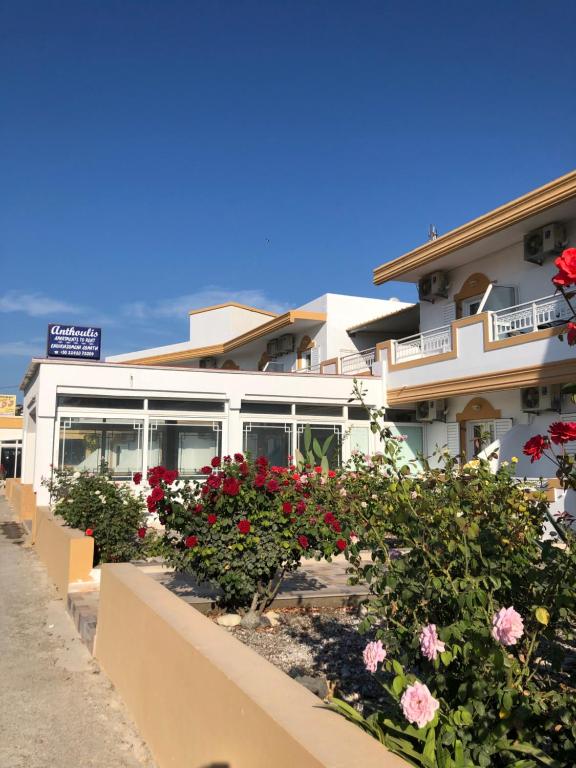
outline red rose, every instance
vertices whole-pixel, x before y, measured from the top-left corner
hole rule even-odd
[[[212,474],[206,481],[206,486],[211,489],[215,490],[219,489],[222,483],[222,478],[218,475]]]
[[[145,538],[147,532],[147,528],[146,527],[142,527],[138,529],[138,537],[142,539]]]
[[[151,498],[153,497],[149,496],[146,501],[148,510],[152,513],[156,511],[156,502]]]
[[[292,505],[290,502],[286,501],[287,502],[283,502],[282,507],[283,512],[286,514],[290,514],[292,511]]]
[[[203,508],[203,505],[201,504],[196,504],[193,509],[194,513],[198,513],[202,512]]]
[[[334,514],[331,512],[327,512],[324,516],[324,522],[329,525],[332,525],[335,520]]]
[[[237,478],[233,477],[225,477],[223,484],[223,493],[227,495],[234,496],[238,495],[240,488],[240,483]]]
[[[347,541],[341,538],[336,541],[336,546],[340,551],[344,551],[347,546]]]
[[[240,533],[243,534],[247,534],[249,533],[251,529],[251,525],[249,520],[244,519],[238,522],[237,527]]]
[[[268,465],[268,461],[266,457],[262,456],[261,456],[256,459],[255,464],[261,469],[265,469]]]
[[[570,322],[567,325],[567,341],[569,345],[576,345],[576,323]]]
[[[280,487],[276,478],[271,478],[268,482],[266,487],[269,492],[276,492],[280,489],[278,488]]]
[[[168,484],[169,485],[173,483],[178,477],[178,473],[179,474],[177,470],[166,470],[164,474],[164,482]]]
[[[548,438],[541,435],[535,435],[527,441],[523,448],[523,453],[531,458],[531,463],[541,458],[546,447],[547,449],[550,445]]]
[[[239,466],[239,471],[242,476],[245,477],[249,474],[249,467],[247,463],[246,462],[242,462]]]
[[[155,486],[152,490],[150,497],[156,503],[162,500],[165,496],[164,491],[161,487],[157,486]]]
[[[314,472],[317,474],[321,474],[322,472],[322,467],[318,466],[315,466],[314,468]]]
[[[254,480],[254,484],[256,488],[263,488],[266,482],[266,476],[262,474],[258,474]]]
[[[337,533],[340,533],[342,529],[341,530],[341,525],[338,520],[334,519],[331,524],[332,529]]]
[[[151,487],[154,487],[158,485],[162,479],[164,475],[164,468],[160,466],[149,469],[147,474],[148,482]]]
[[[138,472],[133,475],[133,480],[134,484],[138,485],[141,483],[142,477],[142,473]]]
[[[303,514],[306,510],[306,505],[304,501],[299,501],[297,505],[296,506],[296,512],[299,514]]]
[[[212,471],[212,468],[209,466],[203,466],[200,471],[201,473],[206,475],[210,475]]]
[[[198,543],[198,539],[195,535],[191,535],[186,538],[184,543],[187,548],[194,548]]]
[[[309,545],[309,541],[307,537],[305,535],[302,535],[298,536],[297,540],[300,546],[304,549],[308,549]]]
[[[559,270],[558,274],[552,278],[552,281],[555,285],[564,287],[569,285],[576,284],[576,248],[568,248],[554,261]]]
[[[337,477],[336,476],[336,472],[333,470],[329,470],[328,473],[328,477],[333,478]]]
[[[244,462],[244,458],[243,454],[239,453],[235,453],[234,456],[234,460],[238,463],[240,464]]]
[[[211,466],[214,468],[218,468],[221,464],[221,459],[217,456],[216,456],[212,458],[211,462]]]
[[[215,524],[217,520],[217,516],[214,514],[209,514],[207,517],[207,521],[209,525],[213,525]]]
[[[94,532],[92,528],[87,528],[85,532],[85,535],[91,537],[92,537]]]
[[[568,442],[576,440],[576,422],[554,422],[547,428],[552,442],[558,445],[564,444]]]

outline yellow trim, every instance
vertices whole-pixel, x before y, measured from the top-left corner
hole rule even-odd
[[[231,351],[271,333],[275,332],[300,320],[309,320],[321,322],[326,322],[326,313],[293,310],[275,317],[263,324],[241,335],[221,344],[169,353],[121,361],[130,364],[141,365],[153,365],[168,362],[180,361],[189,359],[226,354]]]
[[[459,335],[457,329],[478,323],[482,323],[483,329],[483,351],[487,352],[550,338],[557,336],[565,331],[566,326],[564,325],[523,334],[499,340],[490,340],[490,328],[489,313],[485,312],[480,314],[457,319],[451,323],[451,351],[399,363],[392,362],[393,358],[391,339],[376,345],[377,359],[381,360],[386,356],[388,371],[404,370],[458,358]]]
[[[472,377],[456,378],[432,382],[416,386],[390,389],[387,394],[388,406],[393,406],[431,399],[438,399],[463,395],[473,395],[484,392],[497,391],[563,383],[572,379],[576,376],[576,359],[551,363],[540,366],[532,366],[489,373]]]
[[[7,429],[21,429],[23,426],[23,416],[0,416],[0,430]]]
[[[374,269],[374,283],[378,285],[397,278],[416,269],[429,266],[438,259],[456,250],[469,245],[569,199],[576,196],[576,170],[563,176],[449,232],[435,240],[429,242],[393,260]]]
[[[203,307],[198,309],[190,310],[188,313],[189,317],[191,315],[203,313],[228,307],[234,307],[242,309],[264,315],[267,315],[273,317],[277,317],[278,313],[272,312],[254,307],[236,302],[232,301],[225,303]]]
[[[490,420],[501,419],[501,409],[495,409],[489,401],[481,397],[475,397],[469,401],[461,413],[456,414],[456,422],[464,422],[469,420],[474,421],[486,421]]]

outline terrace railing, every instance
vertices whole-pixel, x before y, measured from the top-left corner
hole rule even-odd
[[[376,359],[376,349],[373,347],[362,351],[344,356],[340,358],[340,373],[346,375],[361,373],[368,371],[371,373]]]
[[[567,303],[561,295],[543,297],[531,302],[527,302],[515,306],[492,312],[492,331],[494,340],[504,339],[514,335],[533,332],[538,330],[563,324],[571,318],[571,313]]]
[[[397,363],[452,351],[452,338],[451,327],[450,325],[416,334],[393,342],[394,354],[394,358]]]

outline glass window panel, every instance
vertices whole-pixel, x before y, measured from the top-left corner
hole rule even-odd
[[[253,458],[265,456],[271,465],[286,466],[288,462],[288,457],[291,453],[291,424],[258,423],[249,422],[244,424],[243,431],[243,450]]]
[[[504,286],[496,286],[494,285],[487,299],[483,308],[484,311],[494,311],[514,306],[516,303],[516,292],[514,287]]]
[[[423,430],[422,426],[412,424],[408,425],[386,424],[391,430],[392,435],[401,437],[403,439],[399,442],[400,450],[399,459],[400,463],[407,463],[417,461],[416,465],[410,464],[411,469],[417,471],[421,468],[421,464],[417,457],[423,452]]]
[[[322,449],[325,450],[329,465],[332,469],[341,465],[341,451],[342,429],[340,425],[320,425],[314,424],[308,425],[300,424],[298,427],[298,439],[297,443],[299,451],[303,454],[305,450],[304,441],[306,426],[310,426],[312,438],[318,440]]]
[[[369,445],[370,447],[370,431],[368,427],[351,426],[350,431],[350,451],[358,451],[364,454],[370,453]]]
[[[224,402],[220,401],[198,400],[153,399],[149,399],[148,405],[149,410],[176,411],[214,412],[224,412]]]
[[[291,415],[291,403],[258,402],[242,401],[241,404],[241,412],[244,413],[284,415]]]
[[[219,422],[153,421],[150,425],[149,436],[148,463],[149,467],[161,465],[169,469],[176,470],[184,477],[198,475],[202,467],[210,463],[212,458],[221,452],[220,438],[221,434],[221,426]]]
[[[343,412],[342,406],[315,404],[296,404],[295,411],[297,415],[321,416],[328,417],[341,417]]]
[[[348,416],[349,420],[369,420],[370,418],[369,412],[362,406],[348,406]]]
[[[60,419],[59,447],[60,467],[66,467],[81,471],[98,471],[104,461],[114,476],[119,479],[129,479],[134,473],[142,470],[142,423],[125,420],[87,419]]]
[[[96,408],[119,409],[126,409],[130,410],[139,409],[143,409],[144,403],[143,399],[137,398],[126,398],[100,397],[77,395],[58,395],[57,402],[59,406],[74,407]]]

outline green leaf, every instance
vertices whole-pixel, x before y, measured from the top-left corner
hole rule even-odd
[[[394,677],[392,684],[392,688],[397,697],[403,690],[405,686],[406,681],[403,675],[398,675]]]

